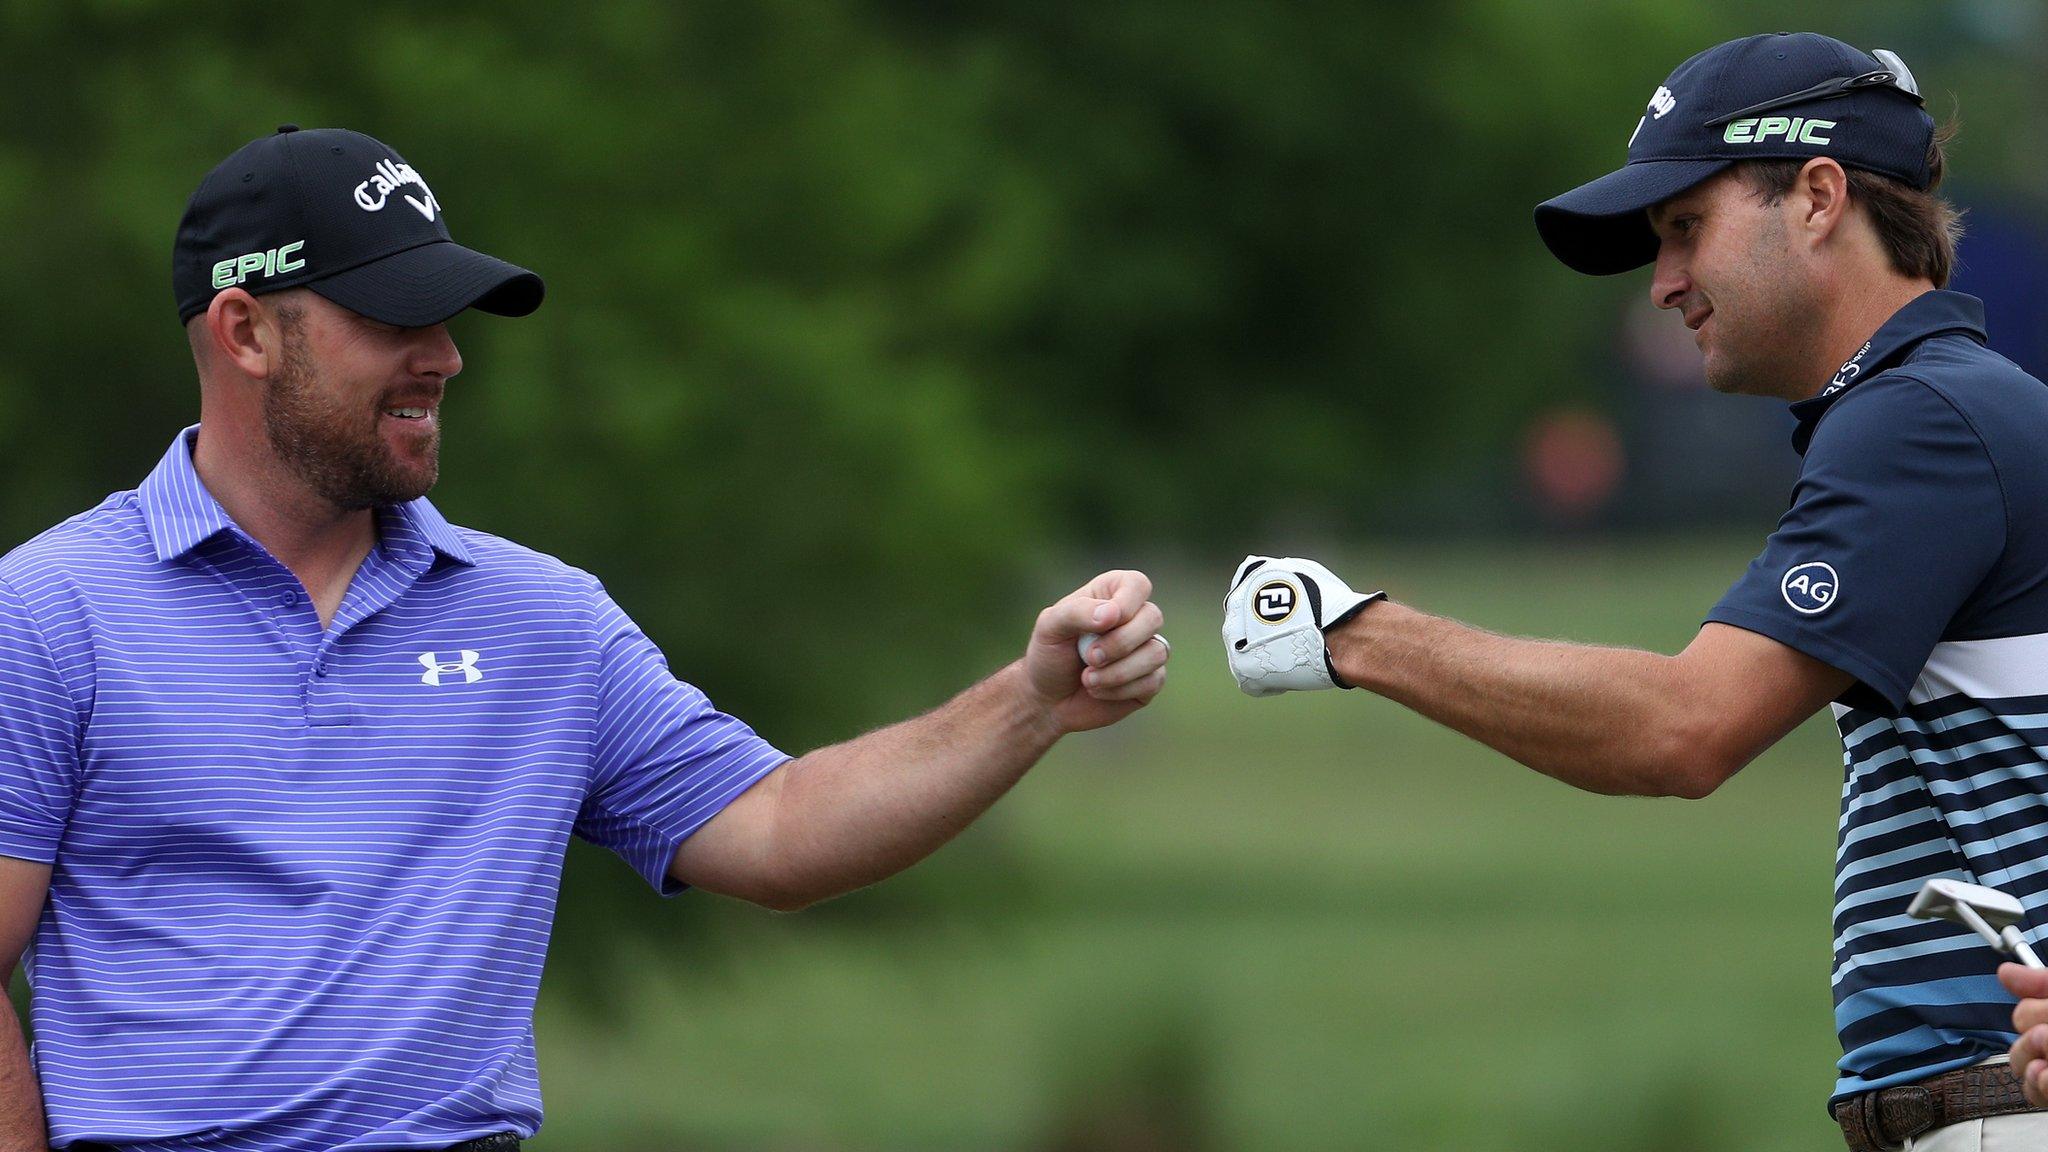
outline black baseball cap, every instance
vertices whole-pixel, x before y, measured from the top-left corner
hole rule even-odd
[[[1935,129],[1911,72],[1896,54],[1880,49],[1868,54],[1832,38],[1813,33],[1773,33],[1734,40],[1703,51],[1681,64],[1653,95],[1629,141],[1623,168],[1547,201],[1535,208],[1536,229],[1553,254],[1574,270],[1597,275],[1620,273],[1654,262],[1659,247],[1645,210],[1702,182],[1741,160],[1828,156],[1847,166],[1884,174],[1923,190],[1932,182],[1926,159]]]
[[[402,328],[437,324],[470,307],[501,315],[522,317],[541,304],[545,286],[535,273],[452,242],[440,203],[423,178],[392,149],[367,135],[342,129],[303,129],[286,125],[234,152],[202,180],[180,222],[173,250],[173,283],[181,325],[205,310],[219,291],[236,286],[256,295],[301,285],[360,315]]]

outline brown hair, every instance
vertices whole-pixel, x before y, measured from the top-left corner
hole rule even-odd
[[[1928,279],[1938,288],[1946,287],[1954,270],[1956,245],[1963,232],[1961,212],[1937,193],[1945,168],[1944,144],[1956,134],[1956,122],[1952,119],[1934,133],[1926,153],[1930,182],[1924,191],[1889,176],[1846,166],[1851,199],[1862,204],[1895,271],[1905,276]],[[1806,162],[1800,159],[1754,160],[1737,165],[1742,177],[1766,204],[1776,204],[1791,190]]]

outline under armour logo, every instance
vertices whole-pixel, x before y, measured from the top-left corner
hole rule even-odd
[[[436,652],[421,653],[417,659],[426,669],[421,678],[421,683],[438,687],[443,683],[443,677],[461,674],[464,683],[475,683],[483,678],[483,673],[476,665],[481,653],[473,650],[461,650],[456,661],[443,661]]]

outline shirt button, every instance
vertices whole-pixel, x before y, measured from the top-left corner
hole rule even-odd
[[[324,678],[327,674],[328,669],[325,662],[321,662],[315,664],[314,673],[316,677]]]
[[[283,592],[278,599],[281,605],[288,608],[296,606],[300,600],[300,595],[296,590]]]

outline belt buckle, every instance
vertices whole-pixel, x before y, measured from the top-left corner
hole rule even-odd
[[[1933,1095],[1927,1088],[1919,1084],[1911,1084],[1865,1094],[1859,1103],[1858,1112],[1866,1137],[1873,1147],[1885,1152],[1900,1152],[1907,1141],[1933,1128],[1939,1118]],[[1896,1136],[1886,1121],[1887,1114],[1901,1123]]]
[[[1880,1091],[1872,1091],[1864,1094],[1856,1100],[1852,1109],[1854,1135],[1860,1140],[1861,1144],[1875,1152],[1902,1152],[1903,1142],[1893,1143],[1886,1137],[1879,1109]]]

